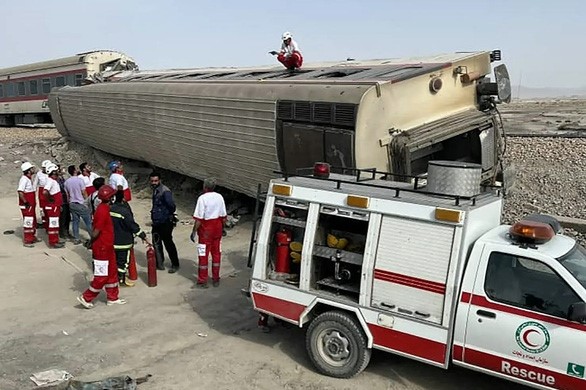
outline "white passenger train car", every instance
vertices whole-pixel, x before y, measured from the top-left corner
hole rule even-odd
[[[103,50],[77,54],[73,56],[25,65],[0,69],[0,125],[8,126],[29,123],[46,123],[51,121],[47,100],[51,89],[66,86],[81,86],[85,80],[106,72],[138,69],[133,59],[120,52]]]

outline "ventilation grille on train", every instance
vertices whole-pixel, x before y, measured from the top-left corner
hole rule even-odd
[[[354,127],[356,121],[357,105],[351,104],[320,102],[292,101],[279,101],[277,104],[277,119],[283,120],[304,122],[308,123],[325,124]]]

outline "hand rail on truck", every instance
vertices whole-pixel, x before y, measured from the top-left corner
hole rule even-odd
[[[330,169],[339,169],[349,171],[356,171],[356,181],[352,181],[340,179],[314,176],[310,174],[296,173],[292,173],[280,171],[274,171],[274,173],[279,174],[283,177],[284,181],[288,181],[291,177],[300,177],[336,183],[336,189],[341,189],[341,184],[359,185],[374,188],[379,188],[387,190],[395,191],[394,198],[399,198],[401,191],[405,192],[429,195],[439,197],[446,199],[453,199],[455,202],[455,206],[460,206],[461,201],[470,201],[473,207],[475,206],[478,195],[470,196],[454,195],[424,191],[419,188],[419,179],[425,179],[419,176],[397,174],[389,172],[378,171],[374,168],[361,169],[356,168],[333,167]],[[415,179],[413,189],[406,188],[402,188],[371,183],[365,183],[365,181],[376,179],[376,175],[381,175],[381,179],[385,179],[390,176],[397,177],[410,178]],[[370,173],[371,177],[365,179],[361,177],[361,172]],[[305,172],[310,168],[303,168],[296,170],[299,172]],[[494,188],[494,186],[488,186],[482,185],[483,188]]]

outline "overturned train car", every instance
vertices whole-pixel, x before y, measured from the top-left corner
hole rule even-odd
[[[498,93],[505,94],[508,77],[503,64],[495,68],[500,78],[497,82],[491,81],[492,63],[500,59],[499,52],[473,52],[403,60],[346,61],[341,63],[313,64],[293,73],[276,67],[202,69],[135,73],[114,82],[77,87],[65,87],[52,92],[49,99],[51,114],[60,133],[110,153],[138,160],[200,179],[214,175],[222,186],[251,195],[256,192],[257,182],[265,183],[279,171],[295,172],[299,168],[311,167],[315,161],[326,161],[334,166],[368,168],[408,175],[425,174],[429,159],[456,160],[483,164],[483,179],[490,180],[497,174],[501,133],[494,106]]]

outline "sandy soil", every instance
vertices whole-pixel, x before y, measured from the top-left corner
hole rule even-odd
[[[64,249],[50,251],[43,242],[31,249],[22,247],[19,212],[14,191],[19,175],[17,161],[26,156],[38,163],[47,156],[48,143],[59,138],[54,130],[0,130],[0,177],[5,184],[0,191],[0,231],[15,230],[15,234],[0,235],[0,259],[2,267],[0,290],[0,390],[31,389],[35,386],[28,378],[32,373],[52,368],[65,369],[78,378],[98,380],[109,376],[127,374],[131,376],[153,375],[150,381],[140,386],[141,390],[216,388],[221,389],[429,389],[440,390],[505,388],[513,390],[525,388],[456,367],[446,372],[411,360],[384,353],[374,353],[372,361],[364,373],[350,380],[338,380],[316,374],[304,351],[304,329],[275,327],[270,334],[261,333],[256,327],[257,316],[239,290],[247,284],[246,258],[251,223],[242,223],[229,232],[223,243],[222,286],[202,291],[193,289],[195,248],[188,238],[191,226],[179,225],[175,233],[182,265],[181,271],[175,275],[159,272],[159,287],[149,289],[145,283],[145,258],[143,245],[136,246],[140,280],[136,287],[122,289],[120,294],[130,302],[125,306],[106,307],[103,294],[93,310],[81,309],[74,298],[86,288],[90,270],[90,253],[82,247],[68,243]],[[149,200],[141,198],[131,204],[143,226],[148,218]],[[183,217],[191,213],[187,200],[181,210]],[[32,138],[36,138],[35,145],[20,144]],[[45,240],[46,236],[42,231],[38,236]]]

